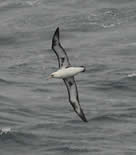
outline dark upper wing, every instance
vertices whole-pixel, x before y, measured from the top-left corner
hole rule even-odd
[[[79,101],[78,91],[76,83],[74,77],[70,77],[70,78],[63,79],[68,91],[69,101],[72,106],[74,110],[78,115],[84,122],[87,122],[87,120],[81,107]]]
[[[58,61],[59,68],[63,66],[70,66],[69,58],[68,57],[66,52],[62,46],[61,47],[59,36],[59,28],[57,28],[53,36],[52,41],[52,49],[55,53],[57,57]]]

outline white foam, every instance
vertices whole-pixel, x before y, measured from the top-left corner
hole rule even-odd
[[[30,6],[32,6],[41,2],[38,0],[34,0],[36,1],[26,1],[26,5],[27,4]]]
[[[133,74],[128,74],[128,77],[136,77],[136,73],[131,73]]]
[[[115,24],[111,24],[107,25],[106,24],[102,24],[102,27],[105,28],[115,27]]]
[[[9,127],[3,127],[5,128],[0,128],[0,135],[9,133],[10,131],[11,133],[11,128]]]

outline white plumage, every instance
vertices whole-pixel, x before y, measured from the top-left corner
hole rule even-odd
[[[62,79],[74,76],[78,74],[79,73],[84,71],[84,67],[70,67],[66,68],[62,68],[58,70],[57,71],[52,73],[49,77],[50,78],[57,78]]]

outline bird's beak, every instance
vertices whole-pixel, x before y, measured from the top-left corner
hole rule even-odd
[[[52,76],[50,74],[47,79],[48,80],[52,78]]]

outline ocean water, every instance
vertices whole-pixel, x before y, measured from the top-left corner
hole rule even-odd
[[[136,155],[136,0],[72,0],[68,1],[64,0],[6,0],[1,0],[0,3],[0,155],[96,155]],[[81,105],[88,120],[88,123],[82,122],[74,112],[68,101],[67,92],[62,80],[52,79],[54,80],[47,80],[48,75],[58,69],[56,56],[51,49],[51,42],[53,33],[57,27],[60,27],[60,39],[68,54],[72,65],[77,66],[85,65],[87,71],[76,76],[80,100]]]

